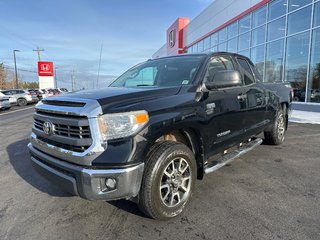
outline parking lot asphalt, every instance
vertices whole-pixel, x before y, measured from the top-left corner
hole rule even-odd
[[[134,203],[124,200],[111,202],[99,201],[91,202],[65,193],[36,173],[31,166],[27,149],[28,139],[31,131],[33,107],[19,111],[13,111],[9,114],[0,115],[0,239],[142,239],[300,239],[320,239],[320,126],[307,124],[290,124],[284,144],[277,146],[262,145],[216,172],[206,176],[203,181],[198,181],[190,204],[182,215],[169,221],[156,221],[143,216]]]

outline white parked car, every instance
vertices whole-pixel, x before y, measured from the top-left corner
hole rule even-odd
[[[27,90],[21,89],[13,89],[11,90],[3,90],[2,92],[3,94],[9,96],[14,97],[16,98],[16,102],[18,106],[24,106],[30,103],[35,103],[39,101],[39,100],[35,94],[36,93],[28,92]]]
[[[8,98],[11,105],[15,105],[17,104],[17,100],[16,97],[15,97],[11,94],[7,93],[9,94],[5,94],[2,92],[0,92],[0,98],[6,97],[7,98]]]
[[[10,102],[8,97],[7,97],[2,93],[0,91],[0,107],[1,111],[3,109],[9,109],[11,106]]]

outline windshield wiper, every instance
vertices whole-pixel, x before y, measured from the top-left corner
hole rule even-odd
[[[155,85],[145,84],[139,84],[137,85],[135,86],[153,86]]]

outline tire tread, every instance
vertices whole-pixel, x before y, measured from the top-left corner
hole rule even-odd
[[[169,219],[159,215],[154,208],[151,199],[152,191],[152,187],[153,181],[150,180],[155,178],[155,173],[158,167],[157,165],[162,164],[158,160],[164,152],[165,152],[170,148],[177,146],[189,154],[193,152],[185,145],[181,143],[173,141],[161,141],[163,142],[158,142],[153,145],[150,149],[149,153],[147,154],[147,158],[145,164],[145,170],[140,190],[138,203],[140,210],[148,216],[155,219]]]

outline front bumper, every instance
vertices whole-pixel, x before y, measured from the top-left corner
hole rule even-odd
[[[6,109],[11,107],[10,102],[8,101],[0,101],[0,109]]]
[[[46,154],[33,147],[29,142],[28,147],[30,151],[32,164],[38,172],[50,181],[56,184],[61,188],[73,194],[89,200],[105,200],[128,199],[136,196],[139,193],[144,167],[143,163],[131,167],[120,169],[98,169],[86,168],[65,162]],[[107,178],[115,180],[116,184],[115,188],[107,188],[105,184]]]

